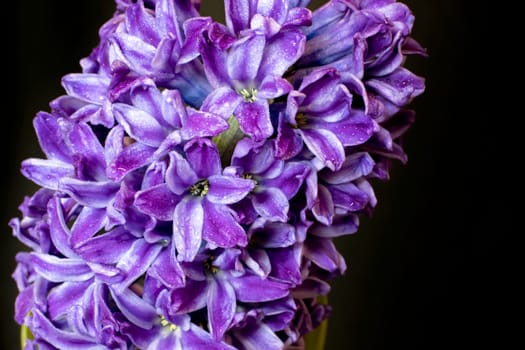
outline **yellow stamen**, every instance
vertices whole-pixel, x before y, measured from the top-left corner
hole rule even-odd
[[[244,179],[253,180],[256,187],[258,184],[257,180],[255,180],[253,174],[247,173],[243,174],[242,177]]]
[[[219,268],[218,267],[213,265],[212,263],[215,257],[214,256],[210,256],[205,260],[204,265],[205,269],[213,273],[214,274],[218,272],[219,270]]]
[[[178,329],[178,326],[170,322],[163,316],[161,316],[160,322],[161,326],[168,329],[169,331],[174,332]]]
[[[255,102],[256,99],[257,89],[253,88],[250,89],[244,88],[240,90],[239,93],[246,101],[251,103]]]
[[[295,118],[296,124],[294,127],[295,128],[299,128],[303,127],[308,124],[308,120],[306,116],[302,113],[298,113]]]
[[[209,188],[209,184],[208,180],[201,180],[195,184],[190,187],[190,193],[194,196],[201,196],[201,197],[205,196],[208,192]]]

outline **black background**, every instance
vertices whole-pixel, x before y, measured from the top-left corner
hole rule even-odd
[[[507,228],[504,221],[498,223],[497,229],[483,209],[492,207],[490,183],[481,178],[492,160],[488,159],[487,118],[484,112],[490,102],[483,71],[485,51],[482,47],[488,28],[486,20],[487,1],[427,0],[405,0],[417,17],[413,35],[429,52],[430,58],[410,57],[407,64],[413,71],[427,78],[427,91],[411,105],[417,112],[416,122],[406,137],[406,149],[409,156],[408,165],[395,165],[388,183],[377,183],[376,190],[379,204],[372,218],[363,218],[360,231],[353,236],[341,238],[336,243],[350,266],[346,276],[335,281],[330,298],[334,308],[329,327],[327,349],[392,349],[474,348],[475,344],[487,343],[495,333],[493,313],[500,307],[495,305],[499,274],[492,261],[498,234]],[[113,2],[108,0],[87,0],[77,1],[54,0],[42,1],[12,1],[2,8],[2,103],[0,128],[2,133],[2,193],[0,217],[1,279],[0,297],[1,307],[0,349],[19,349],[18,327],[12,319],[16,287],[10,275],[15,268],[14,255],[23,248],[11,235],[8,219],[19,214],[17,208],[22,198],[37,188],[19,174],[20,163],[24,158],[41,156],[32,126],[32,118],[40,110],[48,110],[48,102],[63,93],[59,80],[64,74],[80,71],[79,59],[87,55],[98,42],[98,28],[113,12]],[[220,1],[205,6],[208,14],[218,12]]]

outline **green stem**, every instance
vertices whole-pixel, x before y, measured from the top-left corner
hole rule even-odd
[[[214,143],[216,144],[220,154],[222,165],[225,166],[230,165],[232,155],[235,147],[239,140],[240,140],[244,137],[244,133],[240,129],[239,124],[236,118],[232,115],[228,120],[229,128],[220,134],[213,138]]]

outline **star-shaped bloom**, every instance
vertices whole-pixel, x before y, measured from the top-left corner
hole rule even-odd
[[[288,285],[270,278],[264,278],[254,274],[242,268],[238,259],[241,251],[237,249],[220,250],[208,251],[196,256],[192,262],[182,263],[183,267],[188,273],[190,278],[184,287],[174,289],[171,293],[170,302],[175,314],[186,313],[200,310],[206,307],[208,328],[215,339],[220,339],[234,324],[237,302],[244,303],[261,303],[280,299],[289,295]]]
[[[238,205],[244,207],[242,211],[245,218],[260,216],[268,220],[285,222],[288,220],[289,202],[297,193],[311,169],[307,162],[285,162],[281,159],[275,157],[275,142],[257,143],[249,138],[245,138],[237,143],[232,157],[231,166],[226,170],[244,178],[252,179],[256,183],[254,190],[248,195],[249,203]],[[254,211],[251,215],[250,210]]]
[[[269,101],[287,93],[292,89],[292,85],[282,76],[286,71],[300,56],[304,47],[305,37],[299,29],[291,29],[279,33],[268,39],[262,34],[252,31],[237,40],[228,48],[224,49],[209,40],[210,32],[204,31],[201,38],[201,54],[208,79],[215,89],[210,94],[203,103],[202,110],[222,115],[226,119],[233,115],[237,118],[242,131],[256,140],[264,140],[273,134],[273,128],[270,118]]]
[[[237,221],[235,212],[227,206],[238,202],[251,192],[255,185],[253,180],[220,174],[222,170],[219,154],[215,145],[207,139],[196,139],[187,143],[184,148],[184,156],[174,151],[169,153],[170,163],[166,173],[166,182],[141,191],[136,195],[135,204],[141,211],[154,217],[159,220],[173,220],[173,240],[180,260],[187,261],[193,260],[199,251],[203,240],[209,244],[226,248],[237,246],[245,246],[247,242],[246,233]]]
[[[323,165],[333,170],[339,169],[344,161],[345,153],[344,147],[363,144],[372,134],[376,125],[372,119],[358,110],[351,109],[352,96],[346,87],[341,83],[339,75],[334,69],[329,68],[317,70],[305,77],[298,91],[292,91],[289,95],[286,110],[281,113],[277,141],[277,156],[287,159],[300,154],[304,144],[312,154],[320,160]]]

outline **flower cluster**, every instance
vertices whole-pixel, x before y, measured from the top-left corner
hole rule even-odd
[[[64,95],[50,102],[50,112],[38,112],[33,123],[44,157],[27,159],[22,164],[22,173],[41,188],[21,204],[22,217],[9,221],[15,236],[30,249],[16,255],[18,265],[13,275],[20,292],[16,301],[15,320],[32,332],[25,349],[266,349],[301,348],[303,337],[328,317],[331,308],[316,299],[330,291],[329,280],[346,272],[345,261],[334,245],[334,238],[357,231],[359,215],[370,211],[377,202],[369,179],[387,179],[391,159],[407,160],[399,141],[413,121],[414,113],[405,107],[424,90],[424,80],[403,67],[406,55],[426,53],[410,36],[414,18],[407,6],[394,0],[330,0],[314,11],[307,8],[309,0],[224,0],[225,25],[199,15],[199,0],[116,0],[115,15],[100,28],[100,44],[81,62],[81,72],[63,76]]]

